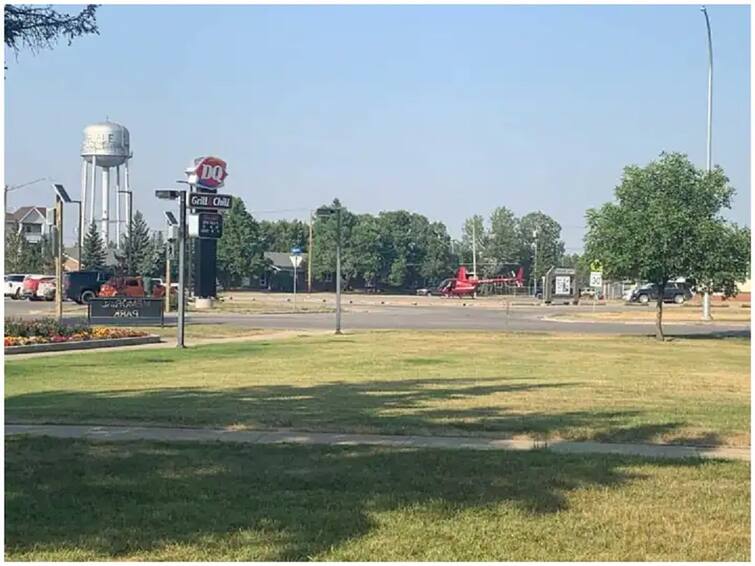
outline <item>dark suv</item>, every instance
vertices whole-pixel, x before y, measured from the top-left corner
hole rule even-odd
[[[681,304],[693,297],[692,293],[688,284],[684,283],[671,282],[666,284],[664,288],[663,297],[663,302],[673,302],[677,304]],[[658,295],[658,287],[654,284],[646,284],[632,291],[628,302],[637,302],[645,304],[651,301],[657,301]]]
[[[101,285],[111,277],[108,273],[99,271],[75,271],[64,274],[64,299],[69,299],[81,304],[87,303],[92,299],[96,297],[99,292]]]

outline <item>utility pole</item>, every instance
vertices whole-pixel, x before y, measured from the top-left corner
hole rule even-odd
[[[473,221],[472,226],[472,244],[473,266],[473,273],[476,278],[477,274],[477,270],[476,251],[476,218],[474,215],[472,218]]]
[[[313,251],[314,246],[313,239],[313,224],[314,212],[310,211],[309,226],[309,240],[308,245],[307,264],[308,292],[310,295],[312,291],[312,273]]]
[[[712,168],[712,108],[713,86],[713,56],[711,30],[707,10],[704,5],[701,9],[704,15],[707,29],[708,55],[708,90],[707,113],[707,136],[706,169],[709,174]],[[709,321],[712,319],[711,314],[710,292],[707,288],[704,293],[703,302],[703,309],[702,320]]]

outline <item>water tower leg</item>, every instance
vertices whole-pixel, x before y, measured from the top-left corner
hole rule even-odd
[[[102,203],[101,230],[103,237],[104,244],[107,246],[110,240],[109,235],[109,195],[110,175],[110,171],[108,167],[102,167],[102,185],[101,189]]]
[[[120,192],[121,188],[120,181],[120,166],[116,166],[115,169],[116,176],[115,187],[115,230],[116,248],[120,250],[120,240],[121,218],[121,208],[122,200]]]
[[[125,215],[127,220],[128,225],[133,218],[132,213],[133,195],[127,195]],[[131,192],[130,182],[129,165],[129,159],[127,159],[124,164],[124,179],[125,191]]]
[[[88,168],[86,159],[82,158],[81,177],[81,193],[80,197],[81,201],[81,216],[79,228],[82,240],[86,233],[87,195],[88,177],[87,179]]]
[[[90,210],[88,223],[87,227],[88,229],[89,225],[95,221],[95,212],[96,190],[96,156],[92,156],[91,173],[91,192]]]

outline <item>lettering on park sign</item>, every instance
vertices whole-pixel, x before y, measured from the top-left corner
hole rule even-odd
[[[190,193],[188,201],[188,207],[192,209],[226,210],[230,209],[232,204],[232,196],[224,194],[194,193]]]
[[[163,308],[164,300],[159,298],[126,297],[92,298],[88,304],[88,320],[90,324],[120,324],[132,326],[151,325],[163,325]]]

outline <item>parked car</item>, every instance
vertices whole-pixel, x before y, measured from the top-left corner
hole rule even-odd
[[[140,276],[128,276],[124,277],[112,277],[101,286],[98,296],[103,297],[113,297],[117,296],[134,297],[141,297],[150,296],[153,298],[162,298],[165,294],[165,289],[163,285],[157,283],[153,280],[150,281],[151,290],[145,288],[144,278]]]
[[[5,296],[14,299],[20,299],[23,291],[23,283],[25,276],[24,274],[9,274],[5,276]]]
[[[85,304],[97,296],[103,283],[110,278],[110,274],[100,271],[75,271],[64,274],[64,299],[69,299],[80,304]]]
[[[46,277],[41,279],[40,280],[37,289],[36,295],[38,300],[42,300],[51,301],[55,299],[55,294],[56,286],[54,277]]]
[[[592,298],[598,300],[603,300],[604,296],[602,291],[591,287],[587,287],[580,290],[579,296],[581,297]]]
[[[688,283],[672,282],[665,285],[663,293],[663,302],[673,302],[677,304],[681,304],[690,299],[693,295]],[[629,298],[629,302],[636,302],[645,304],[651,301],[657,301],[658,295],[658,288],[655,284],[649,283],[636,288],[632,291]]]
[[[21,296],[29,300],[38,300],[37,295],[37,290],[41,279],[49,277],[49,275],[31,274],[24,278]]]
[[[442,290],[454,279],[444,279],[438,286],[434,287],[421,288],[416,290],[416,294],[419,296],[442,296]]]

